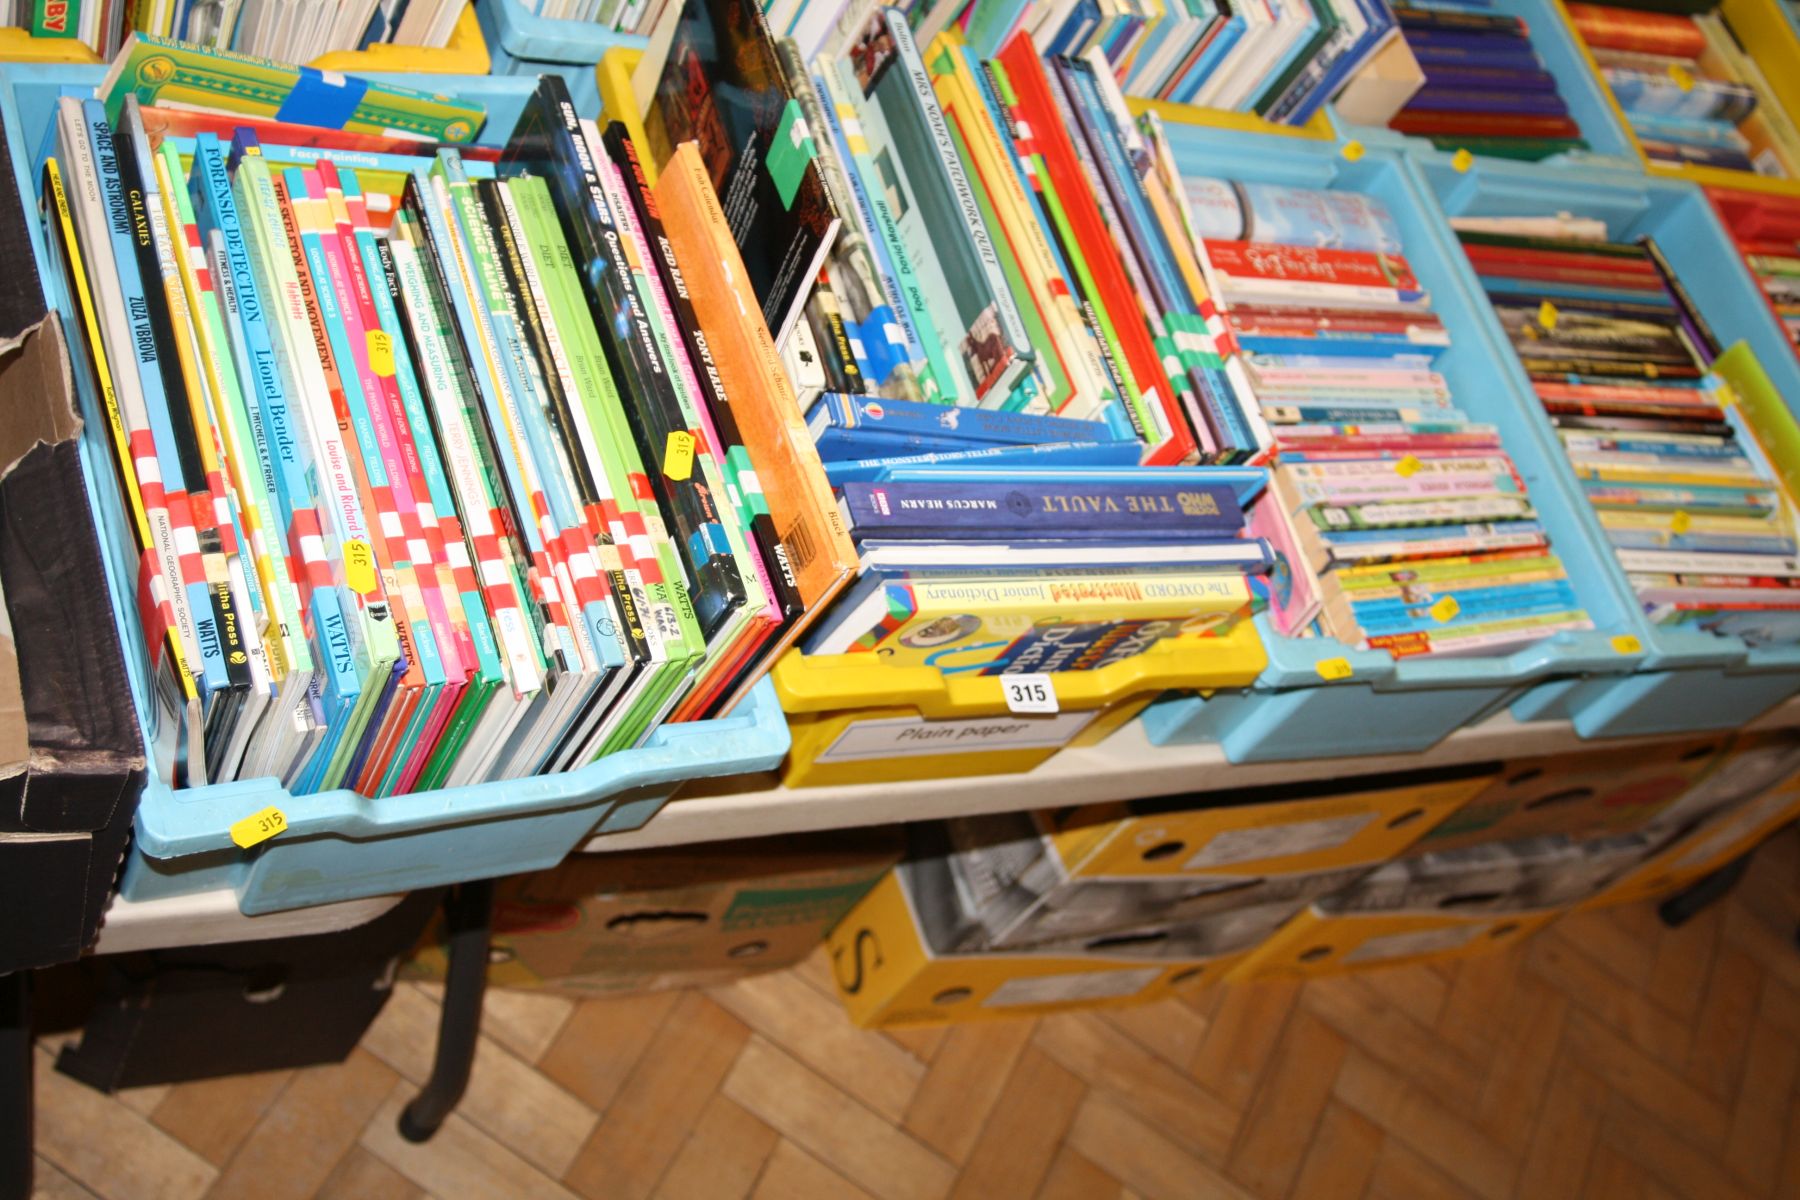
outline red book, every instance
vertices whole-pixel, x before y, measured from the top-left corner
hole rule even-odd
[[[1417,291],[1421,287],[1403,255],[1291,245],[1282,243],[1207,240],[1205,244],[1214,269],[1232,277],[1292,280]]]
[[[1541,399],[1591,402],[1610,401],[1626,403],[1652,403],[1663,406],[1676,406],[1714,411],[1715,407],[1705,391],[1697,388],[1668,387],[1624,384],[1574,384],[1549,381],[1534,382],[1534,389]]]
[[[1522,264],[1538,264],[1554,268],[1573,268],[1595,272],[1604,272],[1658,278],[1655,266],[1647,257],[1627,258],[1617,255],[1584,253],[1576,249],[1561,250],[1493,245],[1470,241],[1464,243],[1465,253],[1474,262],[1500,262]]]
[[[1705,34],[1686,16],[1571,2],[1566,8],[1572,22],[1590,48],[1631,51],[1691,59],[1698,59],[1707,49]]]
[[[1640,291],[1650,295],[1662,295],[1666,289],[1659,277],[1570,267],[1554,267],[1538,264],[1522,264],[1503,261],[1479,260],[1472,263],[1481,276],[1530,282],[1537,281],[1584,285],[1619,290]]]
[[[1433,312],[1389,313],[1371,310],[1348,311],[1334,308],[1293,307],[1241,304],[1232,306],[1224,315],[1234,329],[1252,329],[1272,334],[1292,331],[1315,332],[1323,330],[1383,333],[1443,333],[1442,321]]]
[[[1019,153],[1041,155],[1097,290],[1100,303],[1111,320],[1126,360],[1125,365],[1140,394],[1155,396],[1171,432],[1167,441],[1151,448],[1145,465],[1176,465],[1193,460],[1200,450],[1150,337],[1148,323],[1113,236],[1092,193],[1038,53],[1027,31],[1021,30],[1008,41],[998,56],[1014,92],[1016,113],[1030,128],[1030,138],[1020,138]]]
[[[1395,116],[1390,122],[1390,128],[1405,134],[1457,136],[1489,136],[1539,138],[1579,137],[1581,133],[1578,123],[1567,117],[1532,116],[1508,114],[1486,114],[1410,109]]]

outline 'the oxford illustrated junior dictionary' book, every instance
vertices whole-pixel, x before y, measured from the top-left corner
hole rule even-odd
[[[644,116],[649,153],[661,169],[682,142],[696,141],[768,327],[781,346],[804,313],[805,303],[841,224],[815,159],[817,151],[800,104],[789,89],[762,11],[753,0],[687,0],[663,20],[675,22],[652,102]],[[657,69],[647,60],[641,70]]]

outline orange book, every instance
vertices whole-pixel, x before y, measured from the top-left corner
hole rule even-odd
[[[729,398],[734,417],[757,474],[807,613],[783,634],[785,646],[857,572],[858,559],[773,340],[761,312],[696,143],[683,143],[662,169],[653,193],[698,319],[722,377],[732,381]]]

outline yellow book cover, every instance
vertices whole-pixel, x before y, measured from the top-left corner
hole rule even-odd
[[[895,666],[929,666],[943,673],[991,675],[1093,670],[1141,653],[1167,636],[1221,636],[1252,611],[1252,592],[1242,575],[1196,573],[1140,574],[1075,574],[1004,578],[886,580],[863,587],[818,651],[868,654]]]

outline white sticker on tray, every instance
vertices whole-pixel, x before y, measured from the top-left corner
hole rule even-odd
[[[1158,966],[1012,979],[1000,985],[983,1002],[983,1007],[1003,1007],[1091,1001],[1135,995],[1153,983],[1163,972]]]
[[[1017,714],[1054,714],[1060,711],[1053,676],[1043,673],[1029,673],[1002,677],[1003,696],[1010,712]]]
[[[1008,716],[930,720],[918,717],[884,718],[856,722],[845,729],[814,761],[843,762],[911,755],[958,753],[997,750],[1060,748],[1071,740],[1095,717],[1096,711],[1077,711],[1048,716]]]
[[[1184,864],[1185,871],[1250,861],[1304,854],[1337,847],[1347,842],[1375,819],[1377,813],[1368,812],[1339,817],[1224,831],[1212,839]]]

